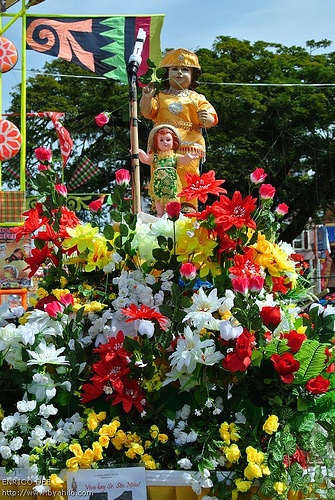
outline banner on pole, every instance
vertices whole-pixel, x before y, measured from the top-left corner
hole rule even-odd
[[[138,70],[138,76],[145,74],[148,68],[146,60],[151,59],[158,67],[161,59],[160,35],[165,15],[139,16],[130,16],[80,17],[44,17],[27,15],[27,21],[26,40],[27,48],[75,63],[87,70],[124,83],[128,83],[127,68],[129,58],[133,51],[139,29],[142,28],[146,33],[146,39],[142,53],[142,61]]]

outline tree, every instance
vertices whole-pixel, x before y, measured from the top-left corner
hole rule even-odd
[[[335,76],[334,62],[335,52],[319,53],[331,45],[330,40],[308,41],[305,48],[258,41],[254,43],[220,35],[215,39],[212,50],[201,48],[196,51],[203,70],[197,90],[205,95],[218,111],[219,125],[205,132],[208,152],[203,171],[215,170],[218,178],[223,178],[229,194],[236,190],[247,191],[249,174],[257,167],[263,167],[268,174],[267,181],[276,187],[276,202],[286,202],[290,208],[282,238],[289,242],[301,232],[310,218],[320,223],[326,211],[333,208],[335,197],[334,163],[335,159],[334,138],[335,109],[334,104]],[[108,80],[82,78],[78,75],[93,76],[74,65],[60,60],[45,65],[44,73],[28,80],[27,93],[28,110],[51,110],[66,111],[64,124],[70,131],[76,145],[75,156],[86,154],[101,167],[103,174],[89,188],[106,192],[110,191],[115,169],[121,166],[129,166],[129,118],[127,86]],[[32,149],[55,140],[54,130],[46,129],[45,124],[35,120],[28,121],[28,166],[33,169]],[[104,110],[113,112],[110,124],[101,129],[94,123],[94,116]],[[141,147],[145,147],[151,124],[142,118],[139,123],[139,142]],[[20,91],[15,91],[10,111],[19,112]],[[66,178],[71,175],[75,161],[71,159]],[[141,175],[144,185],[148,172],[141,166]]]

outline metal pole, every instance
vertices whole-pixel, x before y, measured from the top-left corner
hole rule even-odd
[[[138,32],[134,50],[129,59],[127,68],[129,87],[129,103],[130,125],[131,158],[132,172],[132,189],[133,213],[138,214],[141,210],[140,170],[138,135],[138,120],[137,97],[137,72],[142,60],[141,55],[146,37],[146,33],[141,27]]]

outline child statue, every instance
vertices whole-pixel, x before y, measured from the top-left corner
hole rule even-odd
[[[160,67],[167,69],[166,88],[157,93],[152,82],[144,88],[140,104],[140,109],[143,116],[153,121],[154,125],[168,124],[174,126],[180,133],[182,140],[179,150],[181,154],[190,153],[196,153],[198,157],[186,166],[179,163],[177,172],[183,189],[187,184],[185,177],[186,172],[199,174],[199,166],[200,158],[205,159],[205,142],[202,132],[203,128],[210,128],[217,124],[218,120],[217,113],[213,107],[203,95],[198,93],[193,90],[197,83],[201,70],[197,56],[192,52],[182,48],[178,48],[167,53],[162,60]],[[190,200],[192,207],[197,208],[197,200]],[[181,203],[186,202],[182,198]]]

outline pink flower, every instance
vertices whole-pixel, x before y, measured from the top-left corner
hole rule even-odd
[[[179,217],[181,209],[181,205],[179,202],[175,201],[170,201],[172,202],[167,203],[166,208],[166,212],[170,219],[175,220],[177,220]]]
[[[34,153],[37,159],[38,160],[43,163],[50,163],[52,160],[52,152],[50,149],[42,147],[41,147],[34,149]]]
[[[44,309],[47,314],[51,317],[56,319],[59,313],[63,313],[64,309],[64,307],[57,301],[52,301],[44,306]]]
[[[180,276],[190,280],[195,278],[197,273],[197,269],[195,265],[191,263],[183,263],[180,268]]]
[[[66,186],[62,184],[56,184],[55,187],[55,191],[56,189],[57,193],[65,197],[66,197],[68,192]]]
[[[105,195],[104,195],[99,198],[95,200],[92,201],[88,206],[91,211],[95,213],[99,212],[101,209],[104,201]]]
[[[278,216],[283,216],[287,214],[289,209],[288,205],[285,204],[285,203],[281,203],[276,207],[275,212]]]
[[[261,199],[266,200],[274,199],[273,198],[275,194],[276,190],[271,184],[262,184],[259,191]]]
[[[241,277],[234,278],[232,281],[233,290],[236,292],[238,292],[244,295],[247,295],[249,290],[249,279],[246,277],[245,277],[239,276]]]
[[[128,170],[124,169],[120,169],[115,172],[115,180],[117,185],[128,185],[130,182],[131,178],[130,173]]]
[[[109,121],[109,113],[103,112],[95,116],[95,120],[96,124],[100,127],[102,127],[108,123]]]
[[[256,168],[250,175],[251,182],[255,184],[260,184],[264,181],[267,176],[267,175],[264,170],[265,169],[260,168]]]
[[[256,276],[251,276],[249,279],[249,290],[252,292],[259,292],[262,290],[264,283],[264,278],[258,275],[254,275]]]
[[[60,302],[63,306],[67,307],[71,305],[72,307],[74,304],[74,299],[72,294],[71,293],[67,293],[67,294],[61,296],[59,300],[60,300]]]

